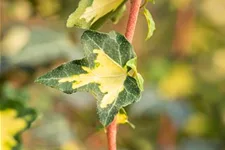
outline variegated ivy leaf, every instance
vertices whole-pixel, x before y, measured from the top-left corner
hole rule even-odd
[[[75,26],[86,29],[93,29],[99,27],[106,19],[115,17],[117,13],[121,13],[121,9],[123,9],[124,5],[127,0],[81,0],[79,3],[78,7],[69,17],[67,21],[67,27],[71,27]]]
[[[143,85],[144,81],[144,80],[140,73],[137,72],[137,57],[136,57],[132,59],[127,62],[126,65],[132,69],[129,71],[129,75],[135,78],[140,89],[142,92],[144,89]]]
[[[66,93],[73,93],[77,91],[86,91],[92,93],[96,97],[97,101],[97,108],[100,121],[105,127],[113,120],[115,116],[121,108],[135,102],[140,99],[141,87],[140,83],[144,82],[139,81],[135,74],[131,74],[132,70],[135,72],[137,71],[132,69],[134,68],[127,65],[128,61],[136,58],[136,56],[131,45],[124,36],[120,34],[115,32],[111,32],[108,34],[91,31],[85,31],[81,38],[85,53],[86,57],[80,60],[75,60],[68,63],[62,65],[42,76],[35,81],[60,90]]]
[[[21,101],[5,99],[4,98],[0,100],[0,119],[1,123],[0,136],[0,149],[3,150],[21,149],[20,137],[21,133],[31,125],[31,121],[32,123],[34,121],[36,117],[36,113],[33,109],[29,108],[26,108],[23,103],[19,102]]]

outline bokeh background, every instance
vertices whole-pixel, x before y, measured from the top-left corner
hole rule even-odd
[[[225,21],[225,0],[156,0],[155,4],[148,5],[156,24],[156,30],[150,40],[146,41],[147,25],[141,9],[133,42],[134,47],[138,57],[138,68],[145,80],[145,89],[141,101],[126,108],[130,121],[137,127],[133,129],[128,125],[120,125],[118,131],[118,150],[225,150]],[[82,47],[79,39],[83,30],[75,28],[68,29],[65,25],[68,15],[76,9],[79,0],[0,0],[1,15],[0,32],[1,58],[0,85],[1,93],[13,97],[18,97],[27,105],[36,109],[39,116],[30,129],[23,133],[22,138],[24,150],[107,150],[107,143],[105,133],[97,118],[95,101],[92,96],[86,93],[78,93],[67,95],[45,86],[34,83],[35,78],[65,62],[83,57]],[[128,15],[127,11],[116,26],[109,21],[99,30],[106,32],[114,30],[124,34]]]

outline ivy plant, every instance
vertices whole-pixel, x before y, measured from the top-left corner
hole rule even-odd
[[[125,37],[120,34],[113,31],[107,34],[88,30],[83,33],[81,40],[83,44],[86,57],[80,60],[75,60],[62,65],[42,76],[35,81],[60,90],[64,92],[69,94],[78,91],[84,91],[92,93],[98,101],[97,102],[97,108],[100,121],[104,126],[106,126],[113,121],[114,117],[118,112],[122,108],[130,104],[135,102],[140,99],[142,84],[143,84],[141,76],[133,69],[135,65],[136,56],[130,43],[126,39]],[[138,79],[138,75],[140,76]]]
[[[107,132],[109,140],[109,149],[116,149],[115,143],[113,146],[113,130],[116,131],[116,124],[121,123],[128,122],[127,120],[126,113],[118,113],[126,106],[138,101],[140,99],[143,88],[143,78],[137,71],[137,57],[131,44],[139,10],[140,8],[144,6],[144,11],[143,11],[147,21],[149,30],[146,39],[149,39],[152,35],[155,28],[155,24],[149,11],[147,10],[146,5],[149,0],[146,0],[141,7],[141,0],[131,0],[131,9],[125,36],[114,31],[107,33],[102,33],[95,30],[101,26],[108,18],[117,23],[126,8],[125,4],[127,0],[81,0],[77,8],[69,17],[67,21],[67,27],[76,27],[86,29],[81,38],[81,42],[83,46],[85,57],[79,60],[74,60],[67,63],[63,64],[47,73],[36,79],[36,82],[59,90],[65,93],[70,94],[79,91],[83,91],[90,92],[97,100],[97,111],[100,121],[104,127],[107,127]],[[117,113],[119,119],[116,120]]]
[[[26,106],[25,102],[27,95],[21,91],[16,91],[11,87],[7,85],[4,85],[4,89],[5,90],[0,93],[0,120],[1,124],[0,137],[0,149],[5,150],[14,150],[21,149],[22,146],[21,141],[21,135],[24,131],[30,127],[32,122],[36,119],[37,115],[35,110]]]

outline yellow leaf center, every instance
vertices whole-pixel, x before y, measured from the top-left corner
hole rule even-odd
[[[74,89],[81,87],[90,83],[95,83],[99,84],[99,88],[103,94],[104,92],[105,94],[100,104],[100,107],[103,108],[107,107],[107,105],[111,104],[117,98],[119,93],[124,89],[124,85],[123,85],[127,75],[127,71],[118,64],[107,55],[105,54],[103,50],[94,49],[93,52],[97,54],[97,57],[95,61],[96,66],[92,69],[88,68],[89,67],[82,66],[82,69],[86,71],[87,73],[64,78],[60,79],[59,82],[73,82],[72,87]]]
[[[92,24],[97,21],[97,20],[105,15],[110,12],[115,10],[124,0],[94,0],[92,5],[91,6],[86,8],[85,12],[81,15],[80,19],[84,18],[87,21],[85,22],[90,22],[91,20],[91,24]]]

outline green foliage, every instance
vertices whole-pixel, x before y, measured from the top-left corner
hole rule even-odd
[[[156,28],[155,27],[155,23],[153,19],[151,14],[148,9],[144,8],[144,11],[143,12],[147,22],[148,27],[148,31],[147,36],[145,40],[151,39],[150,38],[153,34],[153,33]]]
[[[0,139],[1,143],[0,147],[5,150],[18,149],[22,148],[21,147],[21,136],[22,132],[30,127],[32,122],[36,119],[37,115],[35,110],[31,108],[27,107],[23,100],[21,100],[21,95],[25,95],[24,94],[23,92],[16,91],[8,85],[6,85],[5,87],[6,91],[5,89],[1,94],[0,107],[1,130],[1,132]],[[12,95],[8,96],[10,92]],[[15,97],[19,96],[18,97],[18,98]]]
[[[157,21],[157,32],[154,32],[154,37],[144,43],[140,41],[147,33],[146,23],[141,21],[136,29],[134,44],[138,51],[138,64],[145,80],[145,87],[141,101],[126,108],[130,121],[134,122],[137,127],[134,132],[128,125],[120,126],[118,140],[118,149],[141,150],[152,150],[161,147],[169,147],[174,146],[178,149],[193,150],[212,150],[223,149],[225,138],[225,105],[224,101],[225,93],[225,34],[224,29],[225,17],[220,17],[224,12],[224,0],[206,0],[196,3],[189,0],[171,0],[167,1],[158,1],[155,6],[150,3],[147,8]],[[68,60],[81,59],[82,55],[79,39],[82,30],[73,29],[65,30],[65,20],[78,4],[80,0],[29,0],[11,1],[3,1],[2,17],[5,18],[1,25],[1,59],[0,68],[1,87],[3,82],[10,82],[16,89],[4,85],[0,90],[0,101],[4,100],[2,91],[10,103],[17,101],[26,107],[30,105],[35,106],[40,115],[37,124],[23,135],[23,150],[81,150],[88,149],[92,150],[107,149],[107,143],[102,127],[97,121],[96,115],[95,102],[90,94],[83,92],[70,95],[33,83],[33,78]],[[119,123],[127,123],[127,116],[120,110],[117,115]],[[108,24],[114,19],[109,17],[107,22],[102,31],[108,31],[115,26]],[[15,130],[19,126],[14,123],[24,118],[13,117],[14,121],[11,124]],[[124,31],[125,24],[114,27],[120,31]],[[169,145],[158,143],[162,136]],[[169,122],[164,123],[162,116],[168,116]],[[175,125],[177,130],[171,133],[171,124]],[[126,64],[132,68],[133,58]],[[177,52],[185,54],[180,57],[176,55]],[[176,146],[170,143],[176,138]],[[178,49],[175,44],[183,45]],[[189,87],[191,77],[193,85]],[[185,91],[182,95],[177,93]],[[26,92],[21,91],[25,87]],[[97,129],[100,125],[102,130]],[[0,124],[2,129],[2,118]],[[143,6],[140,13],[143,13]],[[173,98],[170,97],[173,92]],[[103,18],[107,18],[106,14]]]
[[[121,108],[135,102],[140,99],[140,93],[143,88],[143,80],[140,74],[137,73],[135,61],[132,61],[132,63],[127,63],[131,60],[136,60],[136,56],[130,43],[126,39],[125,37],[120,34],[115,32],[111,32],[108,34],[91,31],[85,31],[81,39],[83,44],[86,57],[80,60],[75,60],[60,66],[46,74],[38,78],[35,82],[41,83],[46,85],[60,90],[64,92],[69,94],[78,91],[83,91],[90,92],[98,99],[97,106],[98,113],[101,123],[105,126],[112,122],[114,117],[118,112]]]
[[[1,95],[1,99],[15,100],[16,98],[16,100],[21,102],[25,102],[27,101],[29,97],[27,91],[24,89],[17,89],[13,88],[10,84],[4,84],[2,88]]]
[[[144,4],[141,6],[144,7],[143,13],[147,22],[148,28],[148,32],[145,40],[151,39],[150,38],[153,34],[154,30],[155,32],[156,26],[155,28],[155,23],[151,14],[149,11],[146,7],[146,6],[148,3],[149,2],[153,2],[151,3],[155,4],[155,0],[145,0]]]

